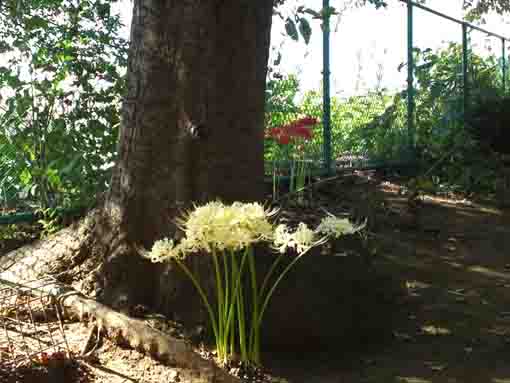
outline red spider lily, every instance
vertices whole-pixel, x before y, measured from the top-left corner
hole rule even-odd
[[[312,132],[311,128],[308,127],[303,125],[292,124],[287,127],[288,134],[293,137],[297,137],[302,138],[305,140],[308,140],[312,138]]]
[[[277,139],[278,143],[282,145],[286,145],[290,143],[292,137],[286,134],[282,134],[284,135],[280,135]]]
[[[319,120],[313,117],[305,117],[298,120],[297,120],[301,125],[306,126],[312,126],[318,124]]]
[[[267,137],[275,139],[278,143],[283,144],[287,144],[290,142],[290,138],[286,131],[283,128],[279,127],[275,127],[270,129],[269,130],[266,134]]]
[[[283,145],[289,144],[293,138],[301,138],[305,140],[305,141],[311,139],[313,134],[311,126],[315,125],[319,122],[316,118],[310,117],[306,117],[293,121],[285,125],[280,126],[271,128],[267,134],[267,137],[273,138],[279,143]]]
[[[277,138],[283,134],[283,129],[279,127],[275,127],[270,129],[269,134],[270,137]]]

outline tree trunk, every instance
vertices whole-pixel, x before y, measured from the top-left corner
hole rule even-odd
[[[131,33],[131,43],[127,75],[128,89],[124,104],[119,143],[119,156],[104,210],[111,223],[99,232],[115,230],[115,236],[106,235],[102,245],[109,256],[102,270],[100,284],[104,299],[112,302],[124,296],[158,306],[167,302],[167,289],[175,290],[181,287],[171,281],[175,273],[152,267],[133,251],[133,245],[150,248],[156,239],[176,236],[175,218],[192,204],[214,199],[233,201],[259,200],[263,197],[264,157],[263,148],[265,87],[273,0],[135,0]],[[162,273],[169,276],[161,282],[155,276]]]
[[[260,200],[263,196],[263,132],[265,87],[273,0],[135,0],[131,33],[131,43],[127,74],[128,90],[124,101],[119,143],[119,155],[103,210],[93,213],[76,229],[65,230],[53,238],[14,252],[0,259],[0,276],[19,283],[48,273],[58,275],[58,280],[77,285],[80,290],[96,296],[115,308],[133,303],[144,303],[163,307],[174,290],[188,291],[189,285],[183,276],[169,267],[156,267],[140,257],[136,246],[150,248],[156,239],[177,234],[174,219],[193,202],[198,203],[213,199],[232,201]]]
[[[130,56],[128,68],[128,93],[125,99],[119,147],[119,158],[108,199],[108,207],[120,224],[130,241],[149,247],[157,239],[174,234],[173,218],[192,202],[200,202],[218,198],[225,201],[262,199],[263,181],[263,139],[264,95],[273,0],[139,0],[134,3]]]

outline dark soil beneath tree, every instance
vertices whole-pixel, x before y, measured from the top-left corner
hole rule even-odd
[[[274,372],[292,382],[357,383],[382,383],[389,382],[424,383],[484,382],[501,383],[510,381],[510,211],[497,208],[488,203],[471,202],[459,196],[422,196],[410,204],[398,181],[390,182],[366,174],[348,181],[327,186],[324,191],[330,196],[330,202],[354,207],[354,212],[371,217],[370,238],[375,249],[377,266],[403,278],[409,295],[402,305],[402,318],[393,330],[393,340],[378,346],[367,346],[364,351],[353,352],[351,345],[339,344],[336,351],[318,354],[274,355],[266,360]]]
[[[406,296],[400,299],[391,339],[361,344],[338,343],[333,350],[266,353],[264,362],[270,375],[292,382],[357,383],[429,383],[510,382],[510,211],[494,207],[490,202],[480,203],[469,201],[459,196],[438,196],[428,195],[409,201],[399,180],[383,180],[375,174],[365,173],[340,178],[335,181],[322,184],[313,196],[311,209],[322,207],[333,213],[348,211],[358,218],[368,217],[369,227],[368,242],[375,266],[387,273],[397,276],[405,282]],[[81,367],[86,374],[77,374],[85,381],[97,382],[116,381],[122,382],[179,381],[177,370],[154,362],[135,351],[124,350],[107,342],[96,351],[95,367]],[[73,326],[74,342],[78,349],[87,331]],[[299,219],[301,209],[297,208],[295,212]],[[373,310],[367,310],[368,315],[374,316]],[[371,319],[385,321],[383,317]],[[77,382],[80,378],[68,378]],[[378,286],[367,286],[372,290]]]

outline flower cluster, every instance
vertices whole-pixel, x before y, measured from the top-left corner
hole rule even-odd
[[[344,218],[339,218],[329,213],[328,216],[324,217],[319,225],[316,229],[316,231],[330,237],[338,238],[345,235],[353,234],[363,229],[366,225],[366,221],[359,225],[353,225],[348,219]]]
[[[366,226],[366,222],[359,225],[353,225],[347,218],[339,218],[330,214],[323,218],[315,230],[310,229],[306,224],[301,222],[298,226],[296,230],[292,232],[287,225],[282,224],[277,226],[274,232],[273,241],[274,248],[281,253],[285,253],[290,248],[294,249],[298,253],[304,252],[311,248],[319,245],[323,243],[329,238],[338,238],[344,235],[353,234],[361,230]]]
[[[185,242],[188,247],[194,251],[203,250],[208,252],[212,250],[227,251],[235,251],[243,249],[258,241],[272,237],[273,226],[268,219],[274,213],[265,209],[259,203],[245,203],[236,202],[231,205],[225,205],[220,202],[211,202],[203,206],[195,208],[180,224],[186,236]]]
[[[275,228],[269,221],[275,212],[266,209],[258,203],[244,203],[236,202],[231,205],[225,205],[221,202],[215,201],[196,208],[183,219],[178,222],[186,237],[177,245],[170,239],[166,238],[156,241],[147,257],[154,263],[162,262],[170,258],[184,258],[187,254],[200,251],[237,251],[247,248],[258,241],[270,241],[280,253],[284,253],[290,248],[294,249],[297,253],[301,253],[321,243],[327,238],[336,238],[358,232],[366,226],[366,222],[359,225],[353,225],[347,218],[339,218],[331,214],[323,218],[315,230],[310,229],[305,223],[300,222],[293,232],[287,225],[281,224]]]
[[[269,129],[267,136],[276,140],[279,144],[286,145],[290,143],[292,139],[300,138],[306,141],[312,139],[312,131],[311,127],[317,124],[318,120],[312,117],[306,117],[293,121],[287,124]]]
[[[324,243],[331,238],[353,233],[362,229],[365,225],[354,226],[346,219],[340,219],[328,213],[314,231],[301,221],[294,230],[283,224],[274,227],[270,220],[276,211],[269,210],[257,203],[242,203],[238,202],[228,205],[215,201],[196,207],[177,222],[184,233],[184,238],[176,245],[173,240],[166,238],[155,242],[150,253],[141,249],[140,253],[154,262],[162,262],[170,259],[176,262],[191,280],[198,292],[208,312],[216,343],[217,353],[220,363],[225,363],[235,354],[240,355],[242,363],[260,364],[260,336],[264,314],[275,289],[293,266],[311,249]],[[201,285],[198,276],[182,261],[188,254],[197,252],[210,253],[216,282],[215,303],[210,299]],[[280,253],[259,285],[253,245],[261,241],[269,242]],[[281,270],[276,267],[284,257],[288,249],[294,250],[294,256]],[[250,278],[243,277],[247,272]]]
[[[175,254],[175,245],[172,239],[164,238],[155,242],[150,253],[148,253],[148,258],[154,263],[158,263],[162,262]]]
[[[285,253],[288,248],[292,248],[296,250],[297,253],[301,253],[316,245],[316,233],[312,230],[304,223],[299,223],[297,228],[293,233],[285,224],[278,225],[275,230],[273,242],[276,249],[281,253]]]
[[[182,258],[192,252],[204,251],[209,253],[213,251],[236,251],[244,249],[259,241],[273,239],[273,225],[268,221],[275,212],[266,209],[258,203],[244,203],[236,202],[231,205],[226,205],[216,200],[195,208],[182,219],[178,223],[185,236],[177,246],[172,240],[166,239],[156,241],[148,257],[153,263],[162,262],[169,258]]]

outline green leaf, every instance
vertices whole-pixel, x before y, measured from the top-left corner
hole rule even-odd
[[[6,53],[12,50],[12,48],[8,43],[4,41],[0,41],[0,54]]]
[[[306,44],[309,44],[311,36],[312,30],[310,25],[308,21],[304,18],[300,18],[299,21],[299,30],[301,35],[305,41]]]
[[[292,19],[288,17],[286,20],[285,27],[286,32],[293,40],[297,41],[299,40],[299,36],[297,28],[295,23]]]
[[[368,1],[372,4],[378,9],[382,7],[386,7],[387,5],[386,1],[382,0],[370,0]]]
[[[303,10],[303,13],[306,13],[312,16],[317,19],[321,19],[321,14],[313,9],[307,8]]]
[[[273,61],[273,65],[276,66],[280,65],[282,57],[282,56],[281,52],[278,52],[277,58]]]
[[[47,170],[46,168],[46,177],[49,183],[53,188],[57,188],[61,185],[61,181],[57,170],[52,168],[48,168]]]
[[[76,167],[76,166],[81,158],[81,155],[79,154],[77,155],[76,155],[70,163],[59,172],[63,175],[65,175],[70,174]]]
[[[34,196],[36,196],[37,190],[39,185],[35,184],[30,187],[29,195]]]
[[[110,16],[110,12],[111,10],[109,2],[104,4],[98,4],[98,10],[97,8],[98,15],[102,18],[106,18]]]
[[[419,71],[425,71],[431,68],[435,65],[435,62],[429,62],[416,66],[416,70]]]
[[[21,173],[19,177],[21,182],[25,186],[31,185],[32,181],[32,176],[30,172],[26,167]]]
[[[48,21],[41,17],[36,15],[26,21],[26,28],[29,32],[30,31],[37,29],[46,29],[48,26]]]

